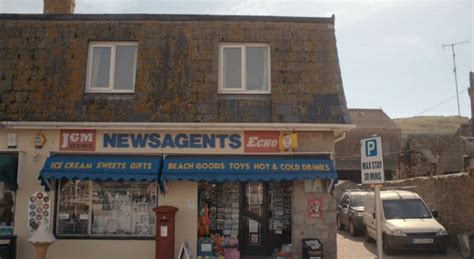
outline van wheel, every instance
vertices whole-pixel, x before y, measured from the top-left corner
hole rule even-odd
[[[393,253],[393,249],[389,247],[389,245],[387,241],[386,242],[386,238],[387,237],[383,236],[383,245],[382,243],[384,253],[387,255],[392,255]]]
[[[349,231],[351,235],[351,236],[355,236],[357,235],[357,231],[354,226],[352,220],[349,220]]]
[[[368,233],[367,227],[366,227],[364,232],[365,240],[366,242],[371,243],[375,240],[371,238]]]
[[[336,217],[337,225],[338,230],[344,230],[345,228],[345,226],[341,223],[340,218],[339,216]]]

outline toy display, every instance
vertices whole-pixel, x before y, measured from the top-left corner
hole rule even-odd
[[[224,245],[225,238],[231,237],[238,241],[239,230],[240,204],[240,187],[239,183],[227,183],[221,184],[199,183],[199,206],[198,229],[199,242],[198,253],[199,256],[223,256],[225,252]]]

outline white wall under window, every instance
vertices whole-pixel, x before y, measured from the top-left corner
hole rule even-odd
[[[270,57],[270,49],[268,44],[262,44],[252,43],[244,44],[224,43],[220,45],[219,52],[219,93],[257,94],[267,94],[271,92]]]
[[[89,46],[86,88],[86,92],[106,92],[129,93],[134,93],[136,70],[138,44],[135,42],[91,42]]]

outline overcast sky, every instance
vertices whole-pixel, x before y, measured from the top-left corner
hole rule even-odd
[[[383,108],[388,115],[394,118],[418,115],[428,109],[453,97],[443,104],[421,115],[457,115],[456,94],[453,74],[451,49],[442,49],[441,44],[464,41],[472,41],[468,44],[456,46],[456,55],[459,92],[469,87],[469,71],[474,71],[473,31],[474,17],[473,0],[348,0],[344,1],[328,0],[198,0],[76,0],[76,13],[150,13],[191,14],[305,16],[314,17],[336,15],[336,32],[341,69],[345,92],[349,108]],[[0,0],[0,13],[42,13],[43,0]],[[470,103],[467,91],[460,93],[461,115],[470,117]]]

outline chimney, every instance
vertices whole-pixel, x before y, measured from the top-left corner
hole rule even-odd
[[[473,120],[474,114],[474,72],[470,72],[470,86],[468,90],[471,102],[471,131],[473,138],[474,136],[474,118]]]
[[[74,14],[75,0],[43,0],[44,2],[44,14]]]

